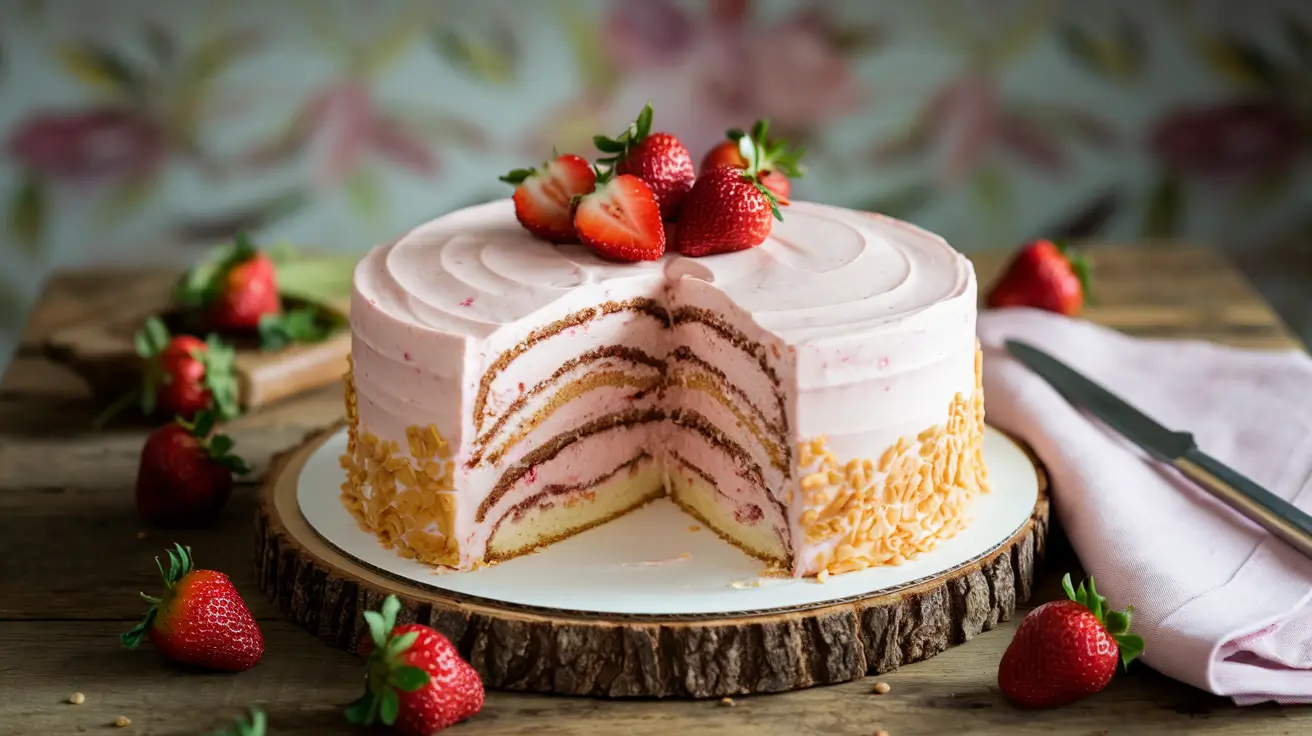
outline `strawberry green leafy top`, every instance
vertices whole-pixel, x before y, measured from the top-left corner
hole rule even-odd
[[[390,595],[384,600],[380,611],[364,611],[364,616],[374,648],[368,659],[368,692],[348,707],[346,715],[349,722],[356,725],[370,725],[380,720],[385,726],[394,724],[399,714],[400,705],[398,692],[416,692],[429,683],[430,675],[422,668],[404,664],[402,656],[418,640],[419,632],[414,630],[396,637],[392,634],[402,605],[395,595]]]
[[[1077,589],[1073,587],[1070,574],[1068,572],[1062,579],[1062,586],[1069,599],[1085,606],[1105,627],[1117,644],[1123,666],[1126,667],[1144,651],[1145,643],[1140,635],[1129,633],[1132,617],[1133,606],[1128,606],[1125,611],[1110,610],[1106,598],[1097,593],[1093,578],[1089,577],[1087,589],[1083,581]]]

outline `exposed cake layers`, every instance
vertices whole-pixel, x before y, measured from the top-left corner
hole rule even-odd
[[[580,248],[535,241],[517,225],[508,202],[496,202],[447,215],[369,253],[357,268],[352,309],[353,373],[348,389],[353,438],[343,499],[363,525],[402,554],[463,569],[521,554],[667,495],[742,549],[802,576],[897,562],[926,549],[967,522],[970,498],[985,485],[980,452],[983,422],[974,336],[976,282],[969,263],[936,236],[895,220],[816,204],[794,203],[763,246],[699,260],[672,255],[650,263],[612,264]]]

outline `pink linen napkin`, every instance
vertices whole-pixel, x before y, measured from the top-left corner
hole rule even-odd
[[[1085,570],[1096,579],[1098,589],[1117,609],[1134,604],[1134,630],[1147,641],[1143,661],[1166,675],[1246,705],[1267,701],[1312,703],[1312,562],[1067,402],[1053,388],[1004,351],[1005,338],[1027,341],[1094,379],[1169,428],[1193,432],[1201,449],[1305,510],[1312,511],[1312,358],[1300,351],[1266,352],[1234,349],[1207,343],[1137,339],[1086,322],[1039,311],[1010,309],[981,313],[978,328],[984,351],[986,421],[1027,441],[1050,470],[1056,512]]]

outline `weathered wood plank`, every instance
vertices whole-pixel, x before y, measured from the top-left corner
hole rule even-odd
[[[1005,704],[991,680],[999,655],[1018,623],[1012,621],[930,661],[852,683],[775,695],[736,698],[733,708],[714,700],[621,702],[552,696],[491,693],[483,712],[451,732],[473,736],[533,734],[537,736],[670,736],[869,736],[879,728],[897,736],[927,736],[955,732],[1017,735],[1059,733],[1085,734],[1242,733],[1252,735],[1295,734],[1312,729],[1312,709],[1239,708],[1136,666],[1097,697],[1054,711],[1024,712]],[[139,651],[121,650],[116,637],[125,627],[112,622],[89,622],[73,627],[61,622],[0,622],[0,647],[6,663],[21,662],[21,667],[0,666],[0,733],[56,733],[99,732],[121,714],[132,720],[131,734],[206,734],[250,705],[261,705],[270,716],[271,732],[281,736],[361,733],[345,725],[341,709],[358,694],[364,674],[357,658],[325,646],[308,634],[282,621],[265,621],[266,657],[255,669],[236,675],[195,675],[161,662],[147,644]],[[875,680],[888,681],[892,690],[883,696],[870,693]],[[85,693],[86,703],[76,707],[65,702],[74,690]]]

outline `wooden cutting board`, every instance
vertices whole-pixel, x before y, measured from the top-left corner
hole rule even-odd
[[[94,395],[107,403],[122,396],[139,385],[143,361],[136,353],[134,336],[150,316],[157,314],[169,322],[168,301],[160,300],[150,303],[138,303],[93,315],[82,321],[54,331],[43,343],[43,352],[50,360],[68,367],[85,380]],[[236,349],[235,369],[239,386],[238,401],[244,413],[298,394],[333,384],[346,372],[350,341],[350,330],[341,330],[323,342],[292,345],[274,352],[261,351],[256,340],[228,340]],[[348,305],[338,302],[326,305],[345,314]]]

